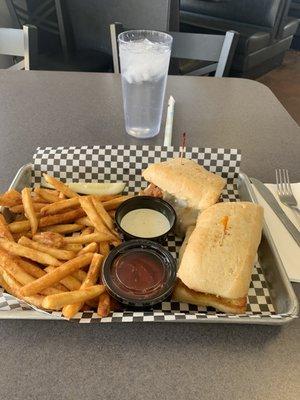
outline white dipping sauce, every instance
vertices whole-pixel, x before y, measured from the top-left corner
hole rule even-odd
[[[142,238],[150,238],[159,236],[165,233],[170,230],[170,225],[169,221],[165,215],[158,211],[151,209],[137,209],[127,213],[122,219],[120,225],[122,229],[132,235]]]

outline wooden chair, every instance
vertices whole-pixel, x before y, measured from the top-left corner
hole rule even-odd
[[[19,70],[23,69],[27,70],[34,69],[35,61],[37,53],[37,31],[36,26],[26,25],[21,29],[0,28],[0,54],[14,56],[19,57],[23,57],[23,60],[18,62],[7,69],[14,70]]]
[[[222,77],[228,75],[238,39],[238,33],[233,31],[229,31],[224,35],[199,34],[178,32],[168,32],[173,38],[173,43],[172,47],[171,58],[179,59],[177,74],[190,75],[205,75],[214,72],[216,77]],[[121,23],[115,23],[110,25],[111,42],[114,68],[115,73],[120,73],[120,64],[117,38],[120,33],[126,31]]]

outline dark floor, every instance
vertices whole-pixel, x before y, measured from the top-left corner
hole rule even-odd
[[[264,84],[270,88],[297,123],[300,125],[300,51],[290,51],[286,53],[283,64],[279,67],[259,78],[258,81]]]

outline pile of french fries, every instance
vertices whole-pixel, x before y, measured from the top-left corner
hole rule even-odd
[[[52,185],[54,189],[34,188],[36,189],[24,188],[20,193],[13,189],[0,196],[0,206],[7,207],[14,216],[14,221],[9,224],[1,213],[0,216],[0,285],[9,293],[39,308],[49,310],[62,310],[63,315],[70,320],[78,311],[96,309],[99,316],[104,317],[110,313],[112,300],[101,283],[101,270],[103,261],[110,251],[110,247],[120,245],[120,239],[114,227],[114,217],[115,209],[130,196],[118,195],[92,195],[81,196],[70,189],[67,185],[51,176],[44,174],[45,181]]]

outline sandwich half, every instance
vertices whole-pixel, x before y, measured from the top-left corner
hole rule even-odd
[[[224,187],[226,182],[222,177],[208,171],[196,162],[192,160],[184,158],[175,158],[164,162],[153,164],[143,171],[142,175],[150,184],[143,192],[144,195],[151,195],[157,197],[162,197],[174,207],[176,212],[179,228],[181,235],[185,233],[188,226],[195,224],[199,212],[204,210],[217,202]]]
[[[258,205],[246,202],[227,202],[216,204],[202,212],[199,216],[195,228],[186,240],[177,275],[179,279],[173,294],[174,300],[205,306],[212,306],[224,312],[237,313],[244,313],[246,309],[246,301],[253,267],[257,251],[261,238],[263,219],[263,209]]]

